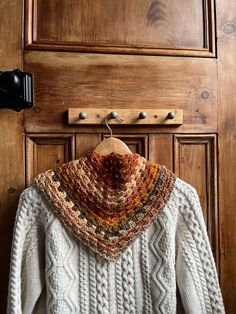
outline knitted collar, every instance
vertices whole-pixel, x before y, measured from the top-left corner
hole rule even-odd
[[[149,161],[138,154],[123,154],[111,153],[104,155],[90,150],[81,158],[64,164],[60,167],[43,172],[33,179],[33,183],[43,192],[56,214],[62,222],[72,233],[92,249],[108,260],[115,261],[121,256],[123,252],[151,223],[155,218],[158,212],[163,209],[170,196],[176,177],[173,173],[164,166]]]

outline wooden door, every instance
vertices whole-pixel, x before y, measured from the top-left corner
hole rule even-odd
[[[0,157],[1,181],[0,185],[1,263],[2,279],[0,288],[1,304],[3,313],[6,301],[11,236],[17,201],[22,190],[30,184],[32,177],[41,172],[82,156],[109,134],[104,125],[72,126],[67,123],[67,108],[120,108],[147,108],[152,109],[179,108],[184,110],[184,124],[178,127],[121,125],[113,127],[113,135],[124,141],[132,150],[153,161],[164,164],[180,177],[194,186],[198,191],[219,275],[227,313],[235,313],[234,291],[236,291],[236,271],[234,265],[236,261],[236,233],[234,229],[235,184],[236,162],[234,156],[236,151],[235,136],[234,84],[236,62],[234,56],[236,26],[235,21],[236,4],[231,0],[213,0],[170,1],[164,0],[106,0],[50,1],[15,0],[11,1],[3,0],[0,5],[1,18],[0,29],[0,70],[19,67],[33,73],[35,85],[35,106],[21,113],[1,109],[0,138],[1,152]]]

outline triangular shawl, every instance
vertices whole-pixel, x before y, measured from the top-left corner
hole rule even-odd
[[[157,215],[159,211],[163,209],[169,198],[176,178],[175,174],[164,166],[150,161],[138,154],[124,154],[112,153],[105,155],[90,150],[83,156],[75,160],[65,163],[61,166],[47,171],[34,178],[32,184],[37,186],[43,193],[52,206],[53,211],[67,228],[84,243],[107,260],[114,261],[118,259],[129,245],[140,235],[142,231],[148,228]]]

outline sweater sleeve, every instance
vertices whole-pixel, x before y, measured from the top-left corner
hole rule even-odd
[[[195,188],[185,183],[184,193],[183,190],[181,203],[179,206],[179,213],[177,225],[177,242],[176,269],[177,283],[183,305],[186,313],[190,314],[213,313],[225,313],[217,272],[206,228],[198,194]]]
[[[43,290],[44,282],[44,229],[41,217],[42,212],[40,199],[35,189],[31,187],[29,187],[22,192],[19,199],[17,211],[15,219],[11,252],[10,270],[8,290],[7,313],[15,314],[24,313],[33,313],[40,296]]]

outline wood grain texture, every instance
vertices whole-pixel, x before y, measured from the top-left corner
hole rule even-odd
[[[218,42],[218,53],[219,61],[218,65],[219,89],[218,122],[219,128],[219,198],[220,248],[220,265],[221,283],[226,310],[227,314],[232,314],[236,313],[235,291],[236,291],[236,228],[235,230],[236,222],[235,208],[236,206],[236,87],[236,61],[235,57],[236,45],[236,2],[233,0],[217,0],[217,12],[218,26],[217,30]]]
[[[5,313],[7,296],[10,252],[13,226],[19,195],[25,186],[24,177],[23,121],[21,113],[17,113],[8,109],[1,109],[0,116],[0,206],[0,285],[0,313]],[[11,70],[15,68],[21,68],[22,64],[22,10],[23,1],[18,0],[0,0],[0,70]]]
[[[214,36],[214,1],[210,0],[203,1],[197,0],[186,1],[182,0],[175,1],[167,0],[99,0],[63,1],[59,2],[55,0],[45,1],[39,0],[35,1],[29,0],[26,3],[26,47],[30,49],[65,49],[69,50],[74,49],[88,51],[135,53],[155,53],[190,54],[207,55],[214,52],[213,46]]]
[[[217,158],[216,154],[217,150],[216,134],[178,135],[174,135],[174,171],[178,177],[195,187],[198,193],[205,220],[207,227],[208,233],[212,247],[217,266],[219,266],[218,245],[218,221],[217,180]]]
[[[149,159],[150,161],[159,163],[166,166],[169,169],[173,171],[173,138],[172,134],[149,134]]]
[[[83,156],[89,151],[93,151],[98,144],[101,140],[102,139],[101,134],[97,133],[90,134],[84,133],[80,133],[82,134],[76,134],[76,159],[77,159]]]
[[[26,184],[27,186],[31,184],[31,179],[38,174],[50,169],[55,168],[60,166],[64,163],[75,159],[75,140],[73,134],[27,134],[26,139]]]
[[[138,108],[161,108],[184,109],[184,124],[176,130],[180,132],[216,132],[217,126],[216,110],[217,100],[216,90],[217,86],[216,63],[215,59],[204,59],[133,56],[121,55],[102,55],[31,51],[24,54],[25,69],[34,74],[35,82],[35,107],[25,112],[25,127],[28,132],[43,132],[51,131],[59,132],[63,131],[70,132],[76,132],[78,127],[67,126],[67,108],[127,108],[131,109]]]

